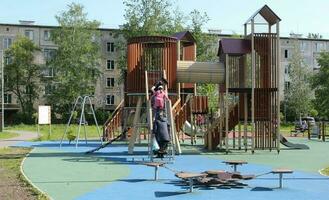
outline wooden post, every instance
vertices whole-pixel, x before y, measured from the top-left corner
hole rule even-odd
[[[153,151],[151,150],[152,146],[153,136],[153,123],[152,108],[151,103],[149,97],[149,92],[148,87],[149,89],[148,82],[148,73],[149,72],[145,71],[145,81],[146,95],[147,113],[147,117],[149,132],[148,141],[148,145],[149,155],[150,153],[152,157],[153,155]],[[126,121],[125,119],[124,121]]]
[[[277,98],[277,151],[280,152],[280,60],[280,36],[279,19],[276,24],[277,41],[277,53],[276,58],[277,70],[276,74],[277,78]]]
[[[244,24],[244,36],[247,36],[247,24],[248,23]]]
[[[247,93],[244,93],[244,143],[245,151],[247,151],[247,136],[248,138],[247,134],[248,126],[247,122],[248,118],[248,109],[247,105],[248,107],[247,97],[248,97]]]
[[[180,39],[177,43],[177,59],[178,61],[181,60],[181,54],[180,49],[181,45],[181,42]]]
[[[132,135],[129,142],[128,150],[128,154],[133,154],[134,145],[136,140],[139,135],[138,130],[139,130],[138,125],[138,124],[140,121],[140,116],[142,101],[142,97],[140,96],[138,96],[138,98],[136,110],[133,123],[133,130]]]
[[[325,142],[325,123],[323,120],[322,125],[322,141]]]
[[[254,153],[255,143],[254,145],[255,135],[254,133],[255,129],[255,97],[254,99],[255,93],[255,59],[254,34],[254,19],[255,18],[251,19],[251,50],[252,56],[251,54],[252,69],[251,76],[252,80],[251,95],[251,122],[252,126],[251,131],[252,139],[251,144],[252,142],[251,150],[252,148],[252,153]]]
[[[221,150],[222,148],[223,143],[222,139],[223,141],[222,135],[223,137],[223,124],[224,120],[223,119],[224,113],[223,111],[225,110],[224,103],[224,96],[222,92],[220,92],[220,113],[219,111],[220,115],[219,128],[219,145]]]
[[[307,137],[310,141],[311,137],[311,130],[310,123],[311,122],[307,121]]]
[[[226,153],[228,153],[228,133],[229,129],[228,125],[229,125],[228,121],[229,115],[228,101],[228,97],[229,79],[229,59],[228,54],[226,54],[225,65],[226,66],[225,68],[226,84],[225,83],[226,89],[224,102],[225,106],[225,139]]]
[[[323,123],[324,124],[323,127],[323,139],[324,143],[325,141],[326,137],[325,139],[326,135],[325,131],[326,127],[326,124],[324,120]]]

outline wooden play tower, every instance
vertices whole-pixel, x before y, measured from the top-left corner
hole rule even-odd
[[[167,114],[171,129],[173,153],[180,153],[180,140],[184,134],[183,128],[186,121],[193,126],[197,115],[208,115],[208,101],[206,96],[197,96],[195,87],[196,83],[206,83],[219,84],[219,103],[218,118],[212,119],[204,135],[204,143],[207,150],[224,149],[228,152],[232,149],[249,149],[253,152],[258,149],[280,150],[279,140],[280,136],[279,129],[280,125],[279,114],[280,103],[279,98],[279,75],[280,63],[279,24],[280,18],[266,5],[253,15],[245,24],[245,33],[244,38],[235,39],[229,38],[220,40],[218,52],[219,62],[213,63],[196,61],[196,43],[191,33],[187,31],[178,33],[171,36],[145,36],[128,39],[127,74],[125,82],[125,94],[124,99],[104,125],[103,139],[108,140],[114,138],[123,131],[130,127],[128,152],[133,153],[135,142],[141,138],[141,128],[146,129],[148,133],[152,131],[152,116],[148,91],[160,78],[165,78],[168,82],[167,89],[170,100],[166,104]],[[266,32],[256,32],[255,27],[259,25],[266,26]],[[144,139],[150,140],[149,134],[144,135]]]

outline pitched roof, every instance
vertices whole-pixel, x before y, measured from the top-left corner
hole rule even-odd
[[[224,38],[219,41],[218,57],[219,56],[222,54],[230,54],[237,55],[246,54],[251,52],[251,41],[247,39],[238,39],[228,38]]]
[[[175,39],[179,40],[189,40],[187,41],[193,42],[195,43],[196,41],[192,34],[188,31],[182,31],[184,32],[180,32],[174,33],[171,37],[177,38]]]
[[[281,21],[281,19],[266,5],[263,6],[263,7],[258,10],[247,20],[245,24],[246,24],[252,20],[255,16],[259,14],[271,25],[275,24],[278,22],[276,21]]]

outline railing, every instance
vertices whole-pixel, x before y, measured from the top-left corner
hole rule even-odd
[[[123,112],[123,107],[124,101],[122,100],[116,108],[112,114],[112,116],[108,118],[108,120],[104,123],[103,128],[103,140],[105,140],[107,141],[115,137],[115,133],[121,125]]]

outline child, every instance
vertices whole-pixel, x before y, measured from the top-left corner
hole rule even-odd
[[[169,98],[168,97],[165,91],[163,91],[163,85],[159,85],[156,90],[154,96],[154,106],[153,108],[158,111],[164,110],[165,106],[165,100]]]

